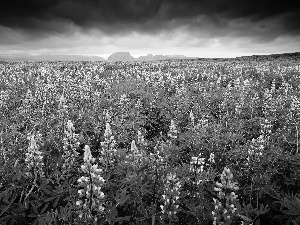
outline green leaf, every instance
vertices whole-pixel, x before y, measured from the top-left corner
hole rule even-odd
[[[45,198],[45,202],[49,202],[56,198],[57,198],[57,196],[53,196],[51,197],[50,197],[46,199]]]
[[[115,221],[115,222],[119,222],[128,221],[131,219],[131,216],[127,216],[123,217],[118,217]]]
[[[47,209],[49,205],[49,203],[47,203],[43,208],[40,213],[41,214],[43,214]]]
[[[4,207],[4,209],[0,214],[0,218],[11,206],[12,205],[8,205],[5,209]]]
[[[253,220],[250,218],[246,216],[238,214],[238,218],[239,217],[245,221],[249,223],[253,223]]]
[[[48,185],[43,185],[40,187],[42,191],[43,190],[46,194],[50,195],[51,193],[52,192],[48,189],[49,187],[52,188]]]
[[[53,208],[56,208],[58,204],[58,202],[60,199],[61,198],[56,198],[55,202],[53,204]]]
[[[144,206],[142,205],[140,205],[137,209],[141,215],[143,215],[147,214],[147,212]]]
[[[282,210],[283,213],[287,215],[296,216],[300,215],[300,211],[285,210]]]
[[[124,188],[121,193],[120,195],[118,191],[115,198],[115,199],[117,203],[117,205],[123,205],[130,197],[130,195],[126,195],[127,193],[127,188]]]

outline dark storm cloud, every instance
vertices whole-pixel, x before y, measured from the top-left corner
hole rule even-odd
[[[238,19],[244,19],[254,24],[271,18],[280,24],[280,29],[284,32],[295,34],[300,34],[300,9],[298,0],[282,1],[262,0],[157,0],[0,0],[0,25],[15,29],[19,29],[29,32],[67,32],[67,26],[61,24],[72,24],[82,29],[96,28],[105,32],[114,33],[124,32],[126,29],[150,33],[159,30],[165,30],[173,28],[177,26],[188,25],[195,29],[201,25],[201,21],[197,23],[189,21],[195,18],[209,18],[210,25],[222,28],[226,27],[231,20]],[[269,26],[268,24],[260,24],[261,28]]]

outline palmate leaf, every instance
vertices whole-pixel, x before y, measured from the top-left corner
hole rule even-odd
[[[266,206],[265,206],[261,204],[259,208],[257,210],[257,215],[262,215],[267,213],[270,209],[267,204]]]
[[[249,223],[253,223],[253,220],[250,218],[246,216],[238,214],[237,216],[243,220],[244,221]]]
[[[286,210],[282,210],[283,213],[287,215],[296,216],[300,215],[300,211]]]
[[[298,196],[288,196],[286,197],[280,201],[282,205],[289,209],[287,210],[283,210],[283,212],[289,215],[300,215],[300,202],[299,198],[296,197]]]
[[[300,204],[295,198],[297,198],[299,200],[297,197],[294,197],[294,199],[288,200],[290,199],[285,199],[284,202],[282,202],[285,207],[289,209],[287,210],[282,210],[283,213],[289,215],[293,215],[295,216],[300,215]]]
[[[120,192],[117,192],[115,199],[117,203],[117,205],[123,205],[130,197],[130,195],[127,195],[127,189],[129,188],[125,188],[121,190],[121,194]]]
[[[14,203],[11,205],[9,205],[9,208],[8,215],[4,216],[1,213],[0,218],[0,224],[13,224],[17,221],[22,221],[23,224],[28,224],[26,223],[25,214],[25,207],[20,203]]]
[[[285,218],[289,218],[288,219],[286,224],[299,224],[300,220],[300,200],[298,196],[297,195],[285,194],[282,196],[277,195],[278,202],[277,200],[276,202],[281,204],[281,211],[284,215],[285,213]],[[275,217],[278,218],[279,218],[280,215],[279,215]]]

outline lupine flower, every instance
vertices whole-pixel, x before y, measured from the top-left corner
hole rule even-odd
[[[240,99],[241,100],[235,103],[235,110],[237,114],[239,114],[243,111],[242,110],[244,104],[243,100],[245,100],[241,97]]]
[[[8,91],[1,90],[0,93],[0,107],[5,107],[7,104],[7,100],[9,99],[9,95]]]
[[[190,172],[195,176],[195,180],[191,181],[195,184],[198,185],[203,181],[201,178],[199,180],[199,176],[204,170],[205,158],[201,158],[201,153],[197,156],[199,157],[191,157],[190,166]]]
[[[221,175],[221,184],[220,182],[216,182],[216,186],[214,189],[218,194],[218,199],[213,198],[215,207],[212,213],[214,221],[214,225],[221,224],[229,224],[232,220],[232,218],[235,214],[237,209],[235,206],[237,202],[237,196],[234,191],[238,190],[239,188],[237,185],[237,183],[232,181],[233,179],[233,175],[230,170],[231,169],[225,168],[224,169]]]
[[[201,128],[207,128],[209,124],[208,117],[207,115],[203,115],[201,119],[200,118],[199,122],[197,126]]]
[[[165,146],[164,146],[163,142],[157,141],[157,142],[154,148],[154,154],[150,153],[150,156],[158,163],[162,165],[166,162],[166,157],[167,157],[165,152],[164,149]]]
[[[105,139],[110,140],[110,139],[112,136],[112,132],[110,124],[107,122],[106,125],[106,127],[104,135]]]
[[[25,161],[27,163],[27,167],[29,171],[32,171],[41,175],[42,176],[44,175],[43,170],[44,165],[43,160],[43,153],[39,150],[38,141],[40,141],[41,137],[41,136],[38,132],[36,135],[32,134],[28,137],[29,143],[30,141],[29,146],[27,152],[25,155],[26,156]]]
[[[137,159],[142,157],[142,155],[136,145],[135,140],[132,140],[131,145],[130,151],[129,154],[126,155],[126,158],[130,158],[134,160],[138,160]]]
[[[268,136],[269,135],[270,135],[272,131],[271,128],[272,130],[272,125],[271,121],[266,118],[261,124],[261,133]]]
[[[171,124],[170,124],[168,136],[171,138],[175,139],[179,136],[176,135],[178,135],[178,131],[175,124],[174,120],[171,120]]]
[[[136,145],[134,140],[132,140],[131,145],[131,152],[135,155],[139,155],[140,154],[138,149]]]
[[[78,139],[78,135],[75,134],[75,129],[73,125],[72,121],[68,120],[66,125],[64,133],[65,133],[65,136],[63,140],[63,154],[62,156],[63,160],[63,164],[62,168],[65,170],[66,168],[70,168],[74,164],[75,160],[78,155],[78,153],[76,150],[80,143],[79,143]]]
[[[121,106],[125,105],[129,100],[126,95],[127,94],[123,94],[120,96],[119,105]]]
[[[262,156],[264,151],[265,145],[266,139],[265,141],[264,135],[260,135],[257,139],[252,139],[251,143],[249,147],[248,152],[249,156]]]
[[[66,110],[67,106],[66,104],[66,100],[63,94],[62,94],[59,100],[59,102],[58,109],[62,111]]]
[[[189,116],[190,116],[190,119],[193,126],[195,125],[195,117],[191,109]]]
[[[23,101],[22,108],[24,109],[22,110],[25,115],[29,115],[31,113],[32,109],[32,105],[34,102],[34,98],[30,89],[28,89],[28,90]]]
[[[136,108],[138,109],[142,109],[142,104],[140,99],[138,99],[135,105]]]
[[[79,217],[82,218],[85,212],[88,219],[92,218],[92,212],[94,211],[98,212],[103,213],[104,209],[102,202],[103,202],[104,194],[101,189],[105,181],[101,175],[102,173],[102,169],[98,168],[98,164],[94,164],[95,160],[91,153],[90,148],[87,144],[84,149],[84,163],[81,167],[81,171],[85,174],[77,180],[81,189],[78,190],[78,194],[80,199],[75,203],[79,209]]]
[[[106,122],[109,123],[111,122],[111,116],[109,110],[104,110],[103,113],[105,117]]]
[[[205,162],[205,158],[201,158],[201,153],[197,156],[199,157],[191,157],[190,165],[191,165],[190,171],[198,173],[204,172],[203,171],[204,166]]]
[[[162,200],[164,204],[160,206],[162,211],[163,215],[165,215],[171,220],[174,215],[177,214],[179,206],[179,201],[178,203],[180,193],[181,183],[177,177],[175,173],[168,173],[164,184],[165,190],[164,188],[164,193],[162,196]]]
[[[129,165],[131,167],[135,169],[137,169],[144,165],[148,160],[148,159],[149,158],[145,157],[145,153],[139,149],[138,148],[135,143],[135,140],[132,140],[131,144],[131,148],[129,152],[126,156],[126,161]]]
[[[137,143],[142,145],[146,145],[146,143],[143,135],[142,134],[142,133],[139,129],[137,132]]]
[[[297,96],[293,96],[291,97],[292,99],[291,105],[290,109],[291,111],[299,114],[300,108],[300,101],[298,97]]]
[[[32,93],[30,89],[29,88],[24,99],[24,104],[27,105],[33,102],[34,100]]]
[[[210,156],[208,160],[210,163],[215,163],[215,157],[214,153],[210,153]]]
[[[111,127],[109,123],[107,121],[106,126],[106,127],[104,135],[104,140],[105,141],[101,142],[102,150],[102,157],[99,159],[103,162],[107,164],[107,165],[112,163],[115,161],[116,157],[117,150],[116,149],[116,142],[112,133]]]

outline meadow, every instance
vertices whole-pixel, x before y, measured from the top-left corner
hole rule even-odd
[[[149,62],[0,62],[0,224],[60,225],[65,224],[128,224],[135,225],[184,224],[219,225],[300,224],[300,148],[299,144],[300,114],[300,62],[296,60],[181,60]]]

